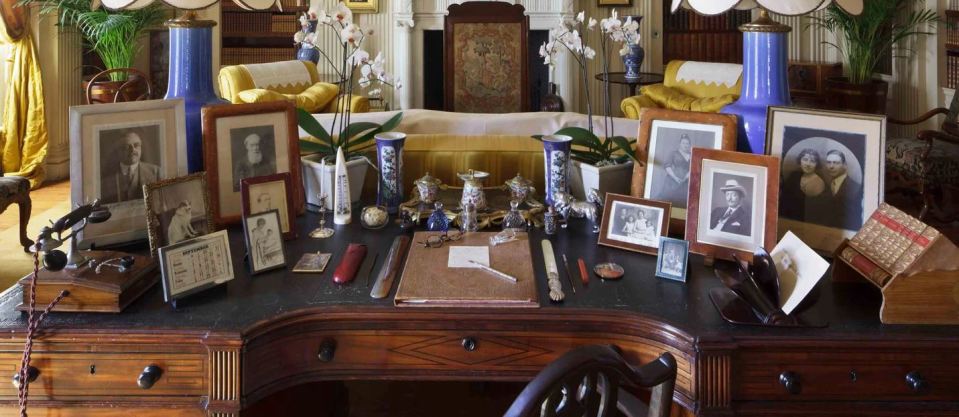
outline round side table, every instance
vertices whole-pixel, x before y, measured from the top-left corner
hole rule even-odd
[[[625,72],[609,72],[608,74],[600,73],[596,74],[595,78],[600,81],[607,81],[614,84],[620,84],[628,86],[630,97],[636,95],[637,86],[662,83],[664,79],[664,74],[641,72],[639,78],[635,79],[625,79]]]

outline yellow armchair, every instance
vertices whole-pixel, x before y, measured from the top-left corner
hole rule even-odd
[[[717,112],[724,106],[737,100],[741,91],[742,75],[742,66],[738,64],[729,64],[674,60],[667,64],[663,83],[645,86],[640,89],[640,95],[627,98],[621,102],[621,108],[626,118],[638,119],[642,108],[663,108],[707,112]]]
[[[219,73],[218,80],[221,96],[234,104],[287,100],[294,101],[296,105],[312,113],[333,113],[337,106],[336,99],[340,88],[335,84],[321,82],[315,64],[311,62],[295,60],[269,63],[228,66],[222,68]],[[339,103],[341,110],[348,105],[351,112],[356,113],[369,112],[369,98],[355,95],[348,97],[342,97]]]

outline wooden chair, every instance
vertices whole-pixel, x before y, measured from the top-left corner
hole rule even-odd
[[[529,17],[524,14],[524,7],[503,2],[474,1],[450,5],[444,23],[444,110],[449,111],[473,113],[504,113],[529,111],[528,54]]]
[[[551,363],[536,376],[525,388],[507,411],[505,417],[568,417],[579,416],[598,417],[623,415],[632,416],[666,417],[670,414],[677,369],[673,356],[668,351],[655,360],[639,367],[634,367],[625,360],[617,347],[606,345],[589,345],[573,349]],[[624,388],[635,387],[651,388],[651,397],[648,406],[644,405]]]
[[[0,213],[3,213],[10,205],[14,203],[18,204],[20,221],[19,234],[20,243],[24,248],[27,253],[34,242],[28,238],[26,229],[30,219],[32,207],[32,202],[30,196],[30,185],[29,180],[23,177],[15,176],[3,176],[2,164],[0,166]]]
[[[915,138],[895,139],[887,139],[886,162],[889,181],[903,180],[899,188],[910,188],[909,180],[916,183],[922,203],[918,218],[925,221],[929,218],[942,223],[949,223],[959,220],[959,208],[949,206],[950,195],[953,199],[959,198],[959,94],[955,94],[948,108],[938,108],[931,110],[912,120],[900,120],[889,118],[890,123],[904,125],[913,125],[924,122],[937,115],[946,115],[945,119],[938,130],[920,130]]]

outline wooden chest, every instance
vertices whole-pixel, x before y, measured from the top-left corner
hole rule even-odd
[[[829,77],[838,77],[843,75],[842,63],[834,62],[808,61],[789,61],[788,68],[788,79],[791,98],[796,106],[818,108],[824,107],[824,99],[825,79]]]

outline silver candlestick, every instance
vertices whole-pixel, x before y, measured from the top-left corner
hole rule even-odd
[[[313,230],[309,235],[311,238],[322,239],[331,237],[334,233],[333,229],[326,227],[326,204],[327,194],[319,194],[319,227]]]

